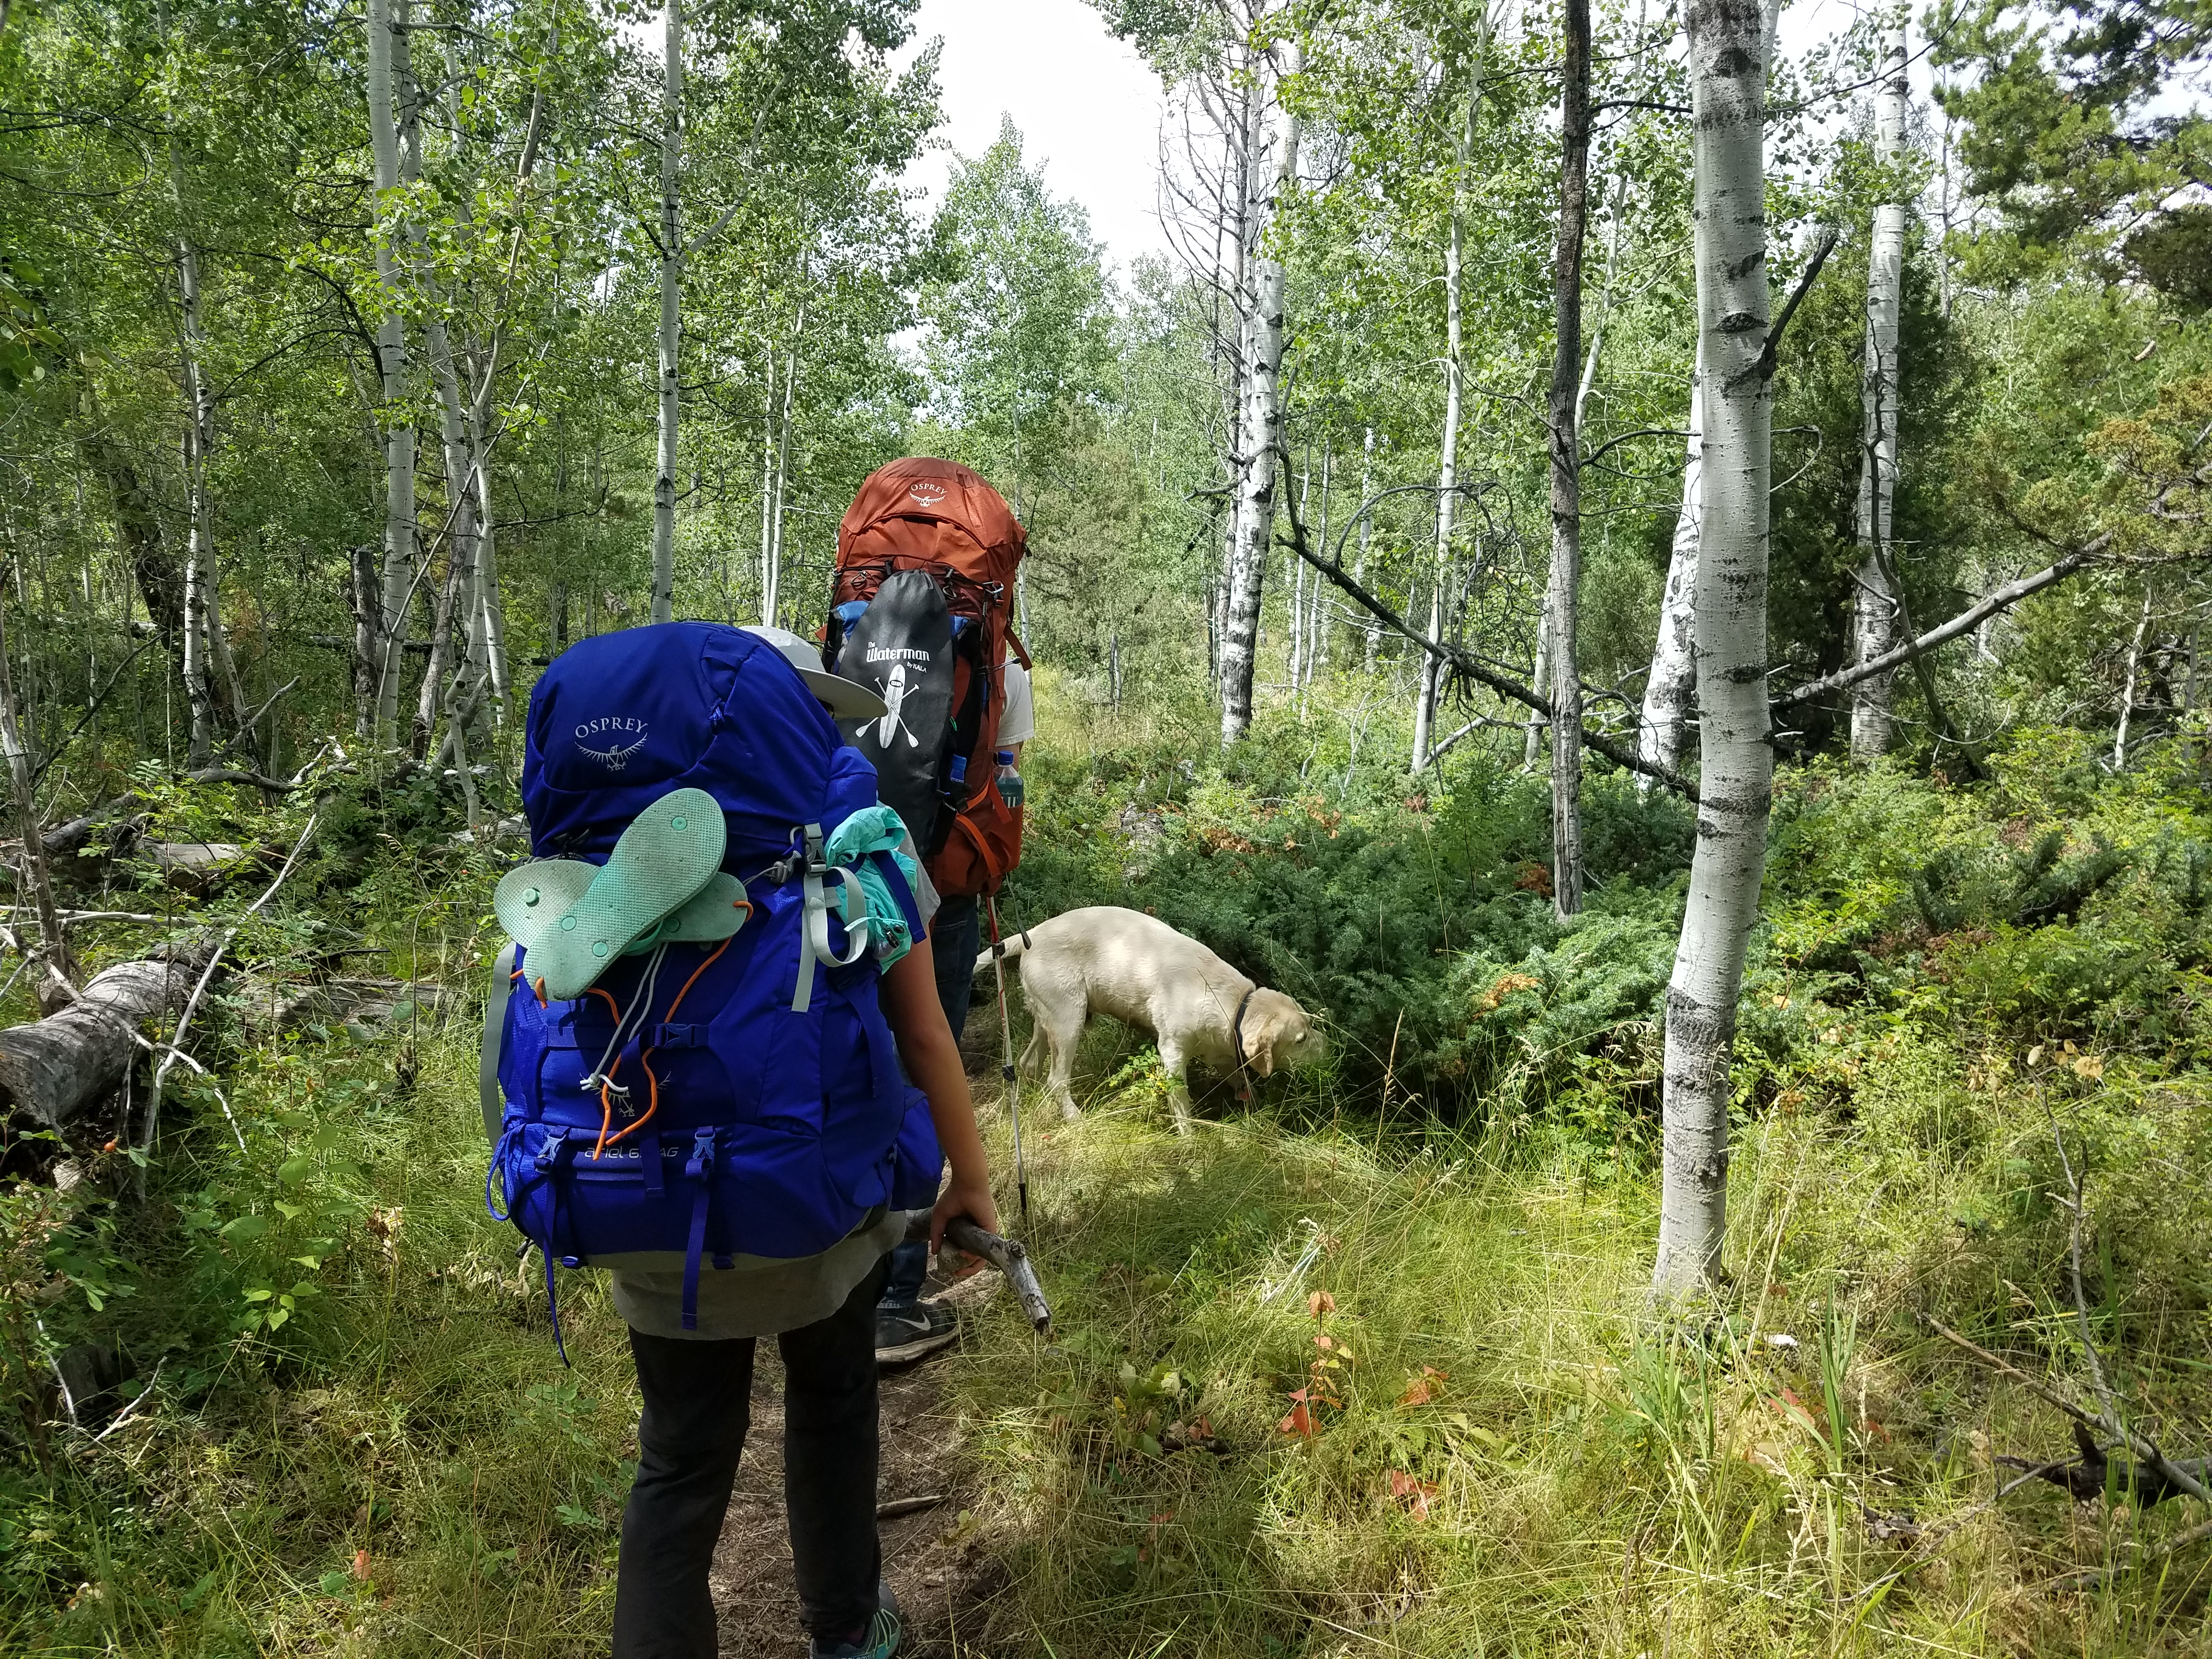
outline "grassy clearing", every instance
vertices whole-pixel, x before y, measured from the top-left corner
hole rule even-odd
[[[1623,791],[1592,790],[1602,883],[1585,918],[1562,930],[1528,879],[1543,832],[1540,786],[1477,765],[1415,811],[1352,762],[1353,728],[1264,725],[1232,778],[1196,772],[1175,728],[1142,722],[1036,751],[1042,805],[1009,921],[1097,901],[1153,906],[1328,1016],[1335,1060],[1177,1139],[1150,1049],[1109,1029],[1086,1049],[1085,1119],[1030,1124],[1036,1247],[1061,1325],[1049,1349],[995,1306],[939,1371],[981,1491],[965,1525],[986,1569],[962,1615],[958,1651],[999,1659],[1398,1654],[2201,1653],[2212,1547],[2200,1541],[2087,1589],[2067,1575],[2149,1557],[2204,1517],[2190,1503],[2077,1504],[2039,1481],[1992,1504],[2002,1455],[2041,1461],[2071,1450],[2063,1418],[1929,1334],[1926,1313],[2077,1393],[2086,1388],[2053,1126],[2087,1171],[2087,1317],[2130,1413],[2179,1455],[2212,1449],[2211,832],[2191,762],[2105,779],[2076,742],[2025,737],[1979,793],[1814,768],[1786,775],[1743,1013],[1729,1276],[1709,1305],[1662,1328],[1643,1307],[1656,1203],[1656,1018],[1680,885],[1661,848],[1682,825]],[[83,1157],[67,1199],[40,1179],[0,1186],[1,1651],[76,1656],[582,1656],[604,1651],[635,1402],[619,1322],[586,1279],[563,1275],[564,1372],[512,1231],[483,1215],[475,1042],[491,866],[453,848],[446,806],[362,786],[340,799],[295,890],[238,947],[264,976],[323,957],[447,988],[389,1031],[318,1030],[274,1042],[211,1022],[241,1148],[212,1092],[179,1073],[146,1187],[122,1153]],[[45,1357],[85,1340],[118,1351],[143,1411],[104,1441],[61,1429]],[[165,806],[180,835],[283,842],[299,823],[202,798]],[[1309,797],[1306,780],[1341,766],[1359,788]]]
[[[2062,1237],[2045,1220],[2007,1229],[1960,1224],[2014,1194],[2038,1124],[2009,1125],[2006,1102],[1937,1158],[1892,1158],[1890,1139],[1928,1127],[1904,1088],[1856,1134],[1785,1115],[1750,1128],[1739,1152],[1730,1283],[1701,1322],[1662,1329],[1643,1310],[1655,1192],[1641,1176],[1586,1184],[1525,1144],[1283,1130],[1260,1116],[1175,1139],[1139,1085],[1041,1139],[1031,1176],[1063,1335],[1042,1348],[1003,1309],[953,1368],[1012,1577],[977,1650],[1076,1655],[2011,1652],[2109,1654],[2201,1650],[2200,1612],[2212,1565],[2202,1547],[2100,1593],[2052,1592],[2054,1577],[2166,1540],[2197,1518],[2178,1503],[2144,1514],[2081,1507],[2039,1482],[1990,1507],[1992,1450],[2058,1457],[2069,1443],[2060,1416],[1977,1370],[1914,1324],[1917,1308],[2081,1374],[2056,1297]],[[2132,1356],[2130,1374],[2168,1411],[2200,1407],[2206,1327],[2196,1314],[2164,1322],[2159,1352]],[[1944,1530],[1919,1549],[1869,1536],[1870,1514]],[[1220,1444],[1174,1450],[1199,1422]]]

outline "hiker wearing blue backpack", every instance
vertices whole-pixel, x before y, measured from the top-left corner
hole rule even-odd
[[[702,1659],[718,1649],[708,1573],[744,1444],[756,1339],[775,1334],[784,1362],[786,1497],[797,1583],[814,1659],[890,1659],[901,1634],[878,1542],[876,1307],[907,1210],[929,1209],[933,1244],[960,1215],[996,1230],[995,1204],[959,1054],[939,1002],[927,928],[933,899],[900,817],[877,800],[874,769],[842,739],[831,717],[882,718],[886,706],[872,691],[822,672],[811,647],[781,632],[685,622],[594,637],[561,654],[532,691],[522,778],[535,858],[501,882],[495,907],[513,939],[496,967],[482,1066],[487,1125],[496,1142],[486,1195],[540,1249],[559,1342],[556,1267],[610,1268],[613,1304],[628,1324],[641,1397],[638,1471],[624,1511],[614,1620],[617,1659]]]

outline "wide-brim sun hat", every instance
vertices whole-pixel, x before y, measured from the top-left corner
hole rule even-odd
[[[821,653],[815,645],[787,629],[768,625],[749,625],[743,629],[768,641],[794,667],[811,691],[836,719],[879,719],[887,713],[887,706],[874,690],[820,668]]]

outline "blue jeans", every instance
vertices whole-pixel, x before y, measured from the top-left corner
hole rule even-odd
[[[974,980],[973,963],[980,948],[980,902],[974,896],[945,899],[934,916],[929,931],[938,994],[956,1044],[962,1036],[970,1005]],[[890,1273],[880,1305],[886,1310],[904,1310],[918,1304],[929,1263],[926,1242],[900,1243],[890,1254]]]

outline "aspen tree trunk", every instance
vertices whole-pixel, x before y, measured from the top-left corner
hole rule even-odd
[[[2132,636],[2126,663],[2125,678],[2111,766],[2115,773],[2125,769],[2133,714],[2136,703],[2143,647],[2151,617],[2151,594],[2146,586],[2139,622]]]
[[[1370,677],[1375,672],[1380,637],[1380,623],[1370,613],[1365,618],[1362,672]],[[1365,508],[1370,497],[1375,430],[1370,427],[1364,428],[1359,501],[1362,510]],[[1372,514],[1361,512],[1359,550],[1356,559],[1355,580],[1365,586],[1370,538],[1372,528]]]
[[[477,624],[471,635],[473,663],[489,683],[495,720],[502,724],[510,690],[502,605],[495,555],[489,460],[481,421],[472,412],[467,430],[477,498],[475,508],[477,544],[474,568],[477,592]]]
[[[1590,27],[1588,0],[1565,0],[1562,112],[1563,170],[1555,255],[1556,350],[1549,399],[1551,499],[1553,536],[1547,607],[1551,652],[1553,856],[1555,912],[1562,921],[1579,912],[1583,887],[1580,801],[1583,720],[1577,638],[1580,574],[1578,376],[1581,357],[1581,283],[1587,211]]]
[[[1683,927],[1667,999],[1662,1207],[1653,1285],[1655,1298],[1673,1299],[1711,1280],[1724,1240],[1731,1059],[1745,953],[1758,911],[1771,794],[1765,613],[1771,414],[1768,385],[1759,366],[1770,323],[1764,198],[1765,50],[1760,0],[1691,0],[1686,10],[1695,153],[1695,219],[1704,428],[1703,532],[1697,574],[1695,633],[1700,719],[1698,828]]]
[[[679,357],[683,267],[680,203],[683,79],[681,0],[665,0],[664,86],[662,106],[659,356],[658,447],[654,495],[653,567],[650,621],[658,623],[673,620],[674,546],[679,405]]]
[[[1703,374],[1693,351],[1683,494],[1662,592],[1659,627],[1639,725],[1638,756],[1679,770],[1695,696],[1694,599],[1703,514]],[[1771,72],[1781,0],[1762,0],[1761,82]],[[1656,780],[1640,774],[1636,783],[1640,796],[1648,799]]]
[[[214,732],[214,681],[209,658],[212,548],[212,506],[206,477],[212,431],[212,405],[203,368],[198,261],[190,242],[180,237],[177,242],[185,379],[189,408],[183,449],[189,514],[184,599],[183,675],[189,714],[188,764],[197,769],[211,763]]]
[[[465,637],[476,630],[476,565],[478,546],[476,464],[445,320],[434,314],[424,324],[425,345],[434,386],[439,400],[442,456],[446,478],[449,575],[437,607],[428,663],[416,702],[412,749],[418,757],[425,755],[445,696],[447,678],[453,665],[455,629]]]
[[[1330,642],[1328,604],[1319,572],[1315,573],[1312,583],[1312,595],[1308,603],[1308,644],[1305,658],[1305,681],[1310,686],[1317,670],[1328,665]],[[1329,436],[1325,434],[1319,521],[1320,546],[1326,550],[1330,547],[1329,538],[1333,455]]]
[[[1249,234],[1261,131],[1255,105],[1255,87],[1261,78],[1247,52],[1235,76],[1235,127],[1224,126],[1224,149],[1217,228],[1212,335],[1217,355],[1233,326],[1233,342],[1221,380],[1225,494],[1233,500],[1243,473],[1240,451],[1244,404],[1250,374],[1249,335],[1252,306],[1249,288],[1254,250]],[[1218,528],[1222,537],[1218,579],[1209,588],[1209,678],[1218,698],[1224,684],[1229,608],[1236,562],[1237,516],[1233,506]],[[1232,296],[1225,327],[1218,298],[1224,292]]]
[[[1899,323],[1906,207],[1893,199],[1876,207],[1870,237],[1863,400],[1863,429],[1856,530],[1861,558],[1855,572],[1850,660],[1858,664],[1881,657],[1897,643],[1898,599],[1889,580],[1896,568],[1891,544],[1892,508],[1898,472]],[[1876,98],[1876,161],[1893,168],[1903,156],[1907,103],[1907,43],[1901,17],[1886,42],[1883,82]],[[1893,741],[1893,677],[1881,673],[1859,681],[1852,690],[1850,746],[1855,757],[1869,761],[1886,752]]]
[[[51,975],[73,987],[77,976],[54,900],[35,804],[28,750],[22,736],[5,632],[4,616],[0,614],[0,750],[4,752],[21,846],[21,860],[18,894],[28,887],[39,920],[46,972],[40,975],[40,1002],[48,1012],[68,997],[68,990],[52,985]]]
[[[1466,122],[1455,136],[1454,181],[1445,249],[1446,348],[1445,368],[1446,395],[1440,448],[1428,639],[1437,644],[1443,638],[1445,599],[1457,489],[1456,458],[1462,410],[1461,363],[1462,332],[1461,271],[1463,249],[1463,191],[1473,130],[1479,109],[1481,58],[1478,54],[1474,83],[1470,85]],[[1428,764],[1433,736],[1433,721],[1443,679],[1440,660],[1435,653],[1424,653],[1417,696],[1411,770],[1418,773]]]
[[[781,576],[783,568],[789,449],[798,358],[795,349],[785,355],[785,377],[774,460],[770,568],[772,578],[770,593],[773,605],[780,605]],[[804,332],[803,311],[798,319],[798,330]],[[768,620],[774,622],[773,609]]]
[[[1267,246],[1282,197],[1295,181],[1300,134],[1299,120],[1280,97],[1281,81],[1299,68],[1298,48],[1294,41],[1283,41],[1270,52],[1266,151],[1253,168],[1254,189],[1249,222],[1249,313],[1244,333],[1245,385],[1237,457],[1238,477],[1231,544],[1233,551],[1222,648],[1222,744],[1226,748],[1241,740],[1250,723],[1260,612],[1273,524],[1281,409],[1279,376],[1285,325],[1285,282],[1284,265]]]
[[[1639,758],[1679,771],[1695,687],[1694,605],[1702,512],[1702,405],[1699,375],[1693,368],[1689,403],[1688,433],[1682,495],[1661,602],[1658,631],[1643,702],[1638,738]],[[1648,799],[1655,781],[1646,773],[1637,779],[1638,794]]]
[[[774,470],[775,422],[776,356],[772,345],[766,349],[763,358],[765,371],[760,460],[760,519],[758,561],[761,623],[773,626],[778,576],[773,562]]]
[[[415,432],[407,408],[409,372],[406,342],[399,304],[400,246],[408,235],[404,217],[396,217],[377,240],[376,258],[384,313],[376,333],[385,429],[386,503],[376,678],[375,737],[382,743],[396,743],[400,677],[414,554],[415,504],[414,494]],[[393,102],[394,53],[406,48],[396,37],[405,27],[407,0],[367,0],[368,101],[375,186],[381,198],[398,190],[401,182],[399,149]]]

